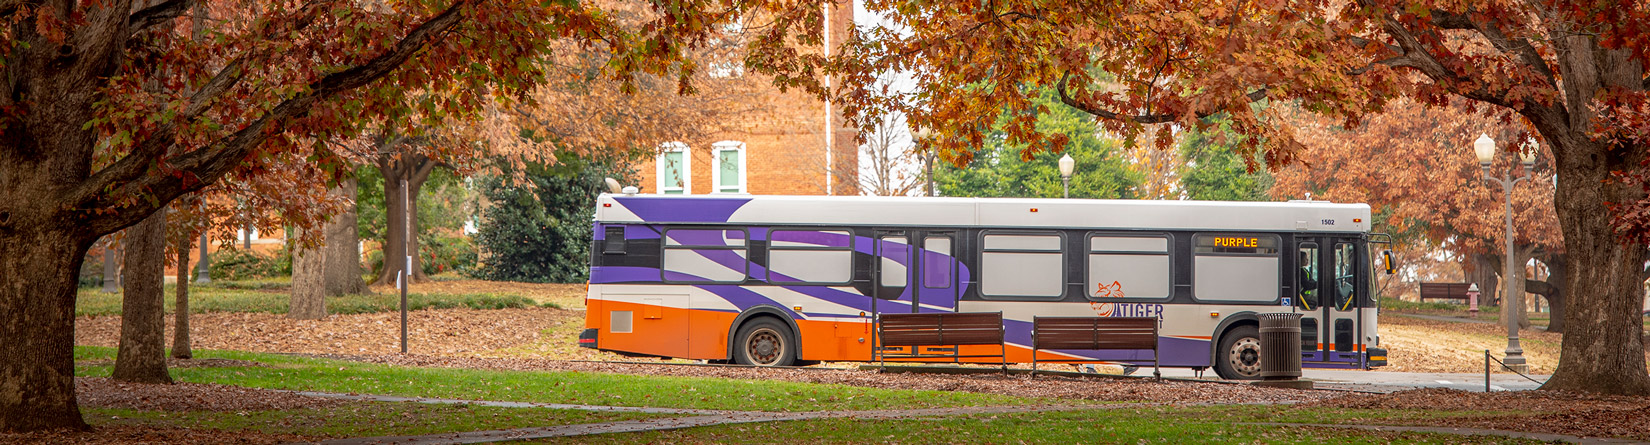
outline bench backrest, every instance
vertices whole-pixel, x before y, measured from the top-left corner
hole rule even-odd
[[[1421,298],[1465,299],[1470,285],[1469,283],[1420,283],[1420,292]]]
[[[1000,345],[1003,341],[1003,325],[1001,312],[985,313],[952,313],[880,314],[878,327],[879,339],[883,346],[973,345]]]
[[[1158,319],[1153,317],[1034,317],[1034,349],[1072,349],[1093,350],[1116,349],[1156,349],[1158,337]]]

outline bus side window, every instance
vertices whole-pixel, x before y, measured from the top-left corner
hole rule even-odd
[[[625,228],[621,226],[616,227],[610,226],[605,228],[605,240],[602,254],[626,254]]]
[[[1315,243],[1303,243],[1298,246],[1297,264],[1298,268],[1296,289],[1300,307],[1305,310],[1314,310],[1320,306],[1318,293],[1319,283],[1319,246]]]

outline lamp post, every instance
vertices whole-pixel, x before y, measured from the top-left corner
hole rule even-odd
[[[1069,182],[1075,167],[1075,160],[1065,153],[1058,161],[1058,166],[1061,176],[1063,187],[1063,198],[1069,198]]]
[[[1514,304],[1523,304],[1516,296],[1513,284],[1515,255],[1514,250],[1515,231],[1512,223],[1511,206],[1512,191],[1518,182],[1529,178],[1535,155],[1534,150],[1526,150],[1520,154],[1520,162],[1523,167],[1523,176],[1514,177],[1511,169],[1501,172],[1499,178],[1492,170],[1491,164],[1495,153],[1495,142],[1484,133],[1474,143],[1474,150],[1486,181],[1500,185],[1504,192],[1505,233],[1504,288],[1503,304],[1506,308],[1504,315],[1508,331],[1508,345],[1506,349],[1504,363],[1509,369],[1522,373],[1528,369],[1518,338],[1518,321],[1514,311]]]
[[[197,265],[197,283],[211,283],[209,265],[210,261],[208,247],[209,238],[206,229],[203,229],[200,235],[200,250],[199,261]]]

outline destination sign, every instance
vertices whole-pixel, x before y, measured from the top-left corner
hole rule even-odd
[[[1200,235],[1196,237],[1196,253],[1219,253],[1260,254],[1273,255],[1277,253],[1278,240],[1275,236],[1265,235],[1242,235],[1225,234],[1221,235]]]

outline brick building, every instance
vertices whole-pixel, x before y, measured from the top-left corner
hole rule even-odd
[[[639,182],[634,185],[644,194],[706,194],[729,193],[807,195],[858,195],[858,157],[857,130],[846,126],[839,107],[795,91],[782,93],[776,88],[755,94],[750,100],[761,102],[760,111],[744,112],[721,124],[724,130],[711,134],[711,143],[694,146],[679,142],[663,143],[655,157],[638,164]],[[828,47],[844,40],[854,19],[852,2],[842,2],[833,8],[824,25],[830,30],[824,45]],[[740,66],[723,69],[724,75],[744,75]]]

